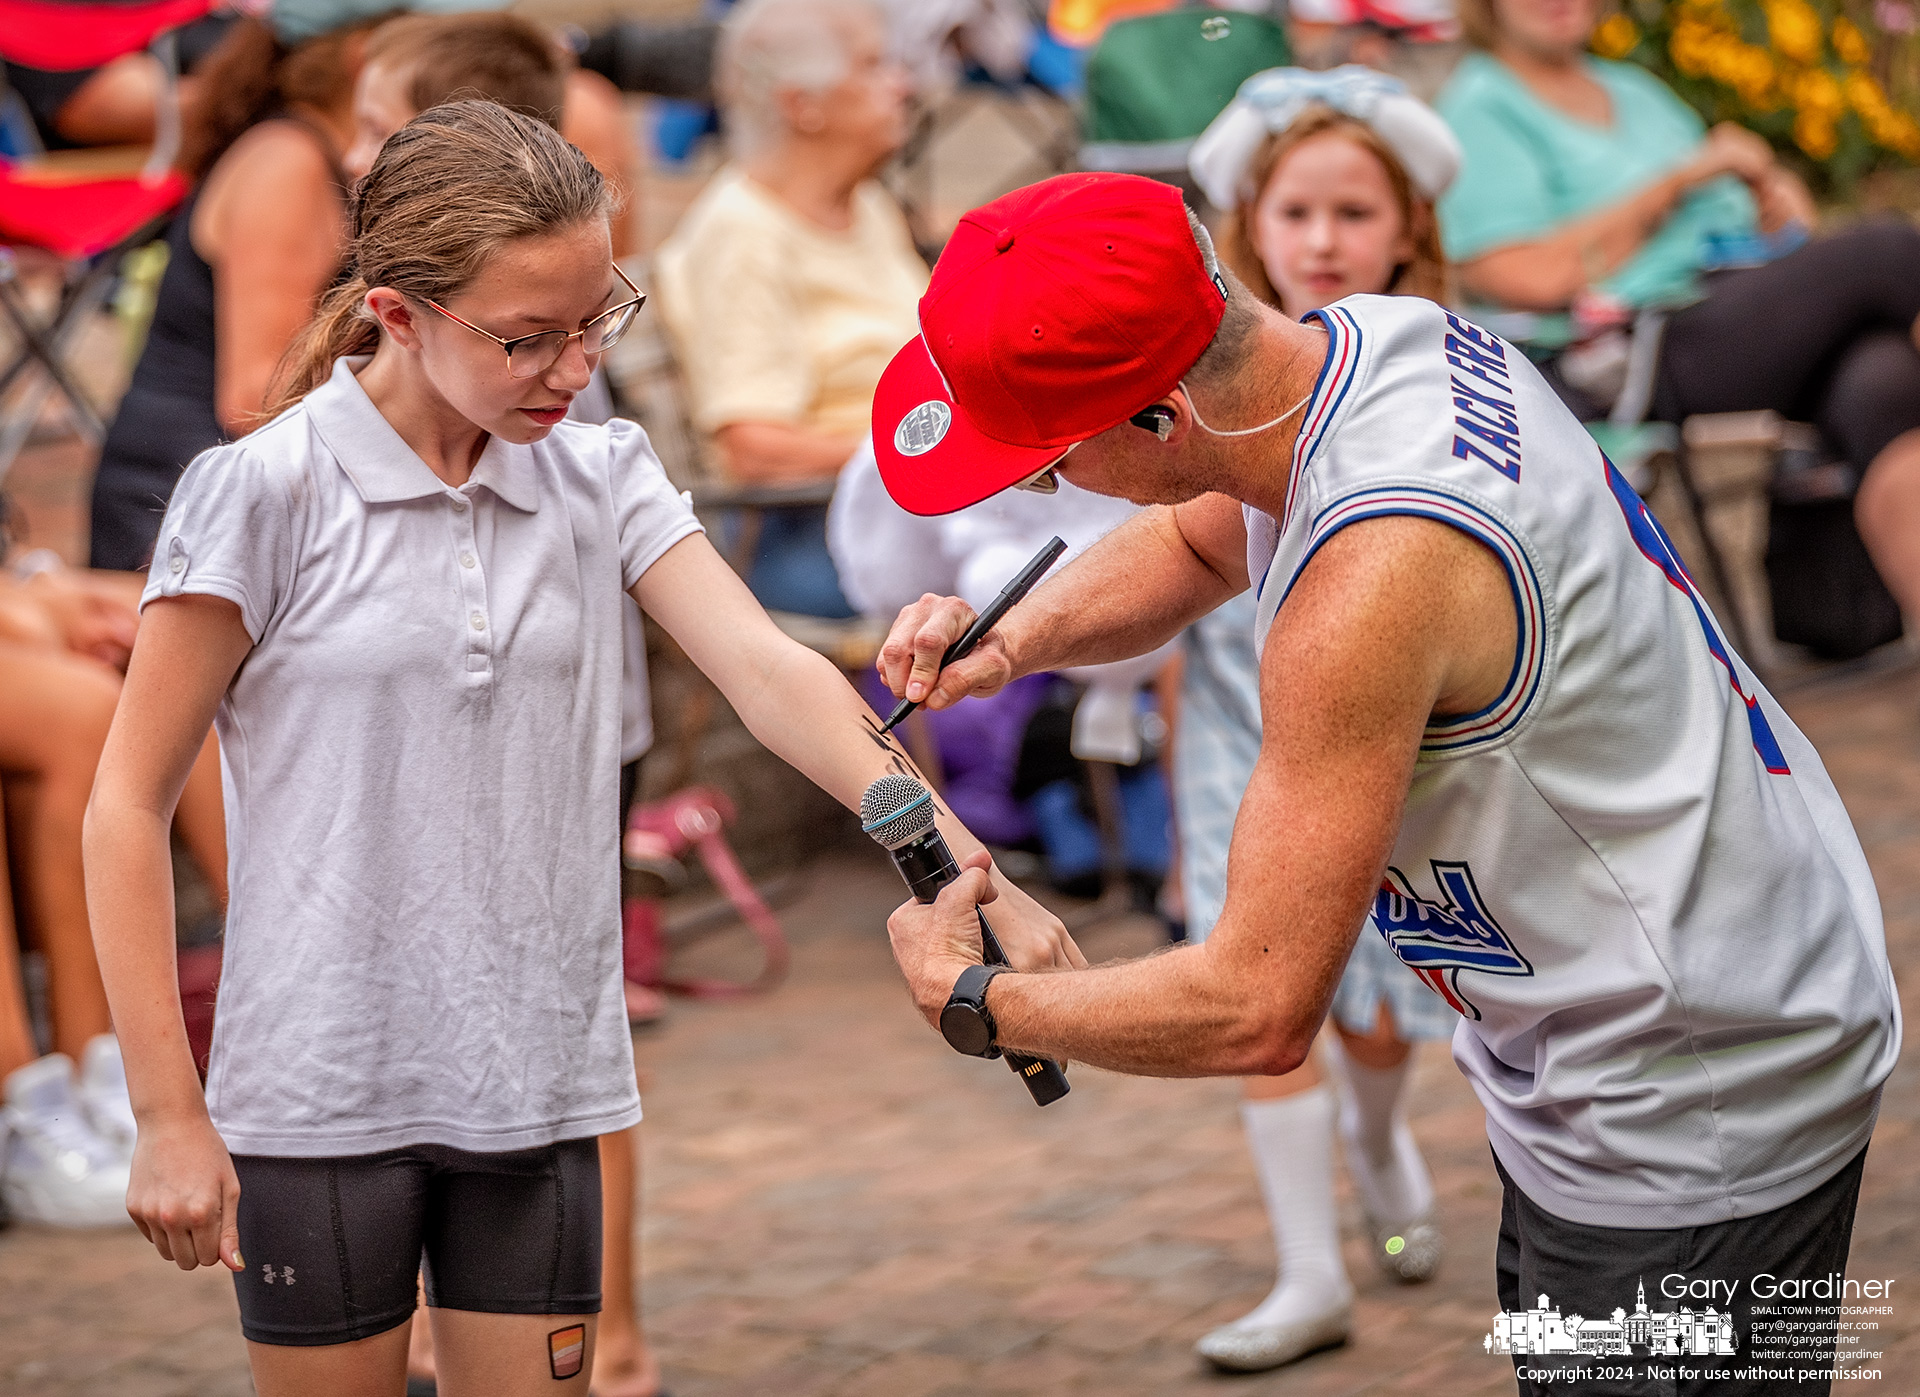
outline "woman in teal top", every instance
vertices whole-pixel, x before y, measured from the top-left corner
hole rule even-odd
[[[1904,218],[1863,222],[1768,261],[1767,255],[1815,224],[1808,191],[1757,135],[1728,123],[1709,130],[1671,90],[1643,69],[1593,58],[1586,49],[1602,0],[1458,0],[1462,26],[1478,50],[1464,59],[1436,104],[1464,148],[1464,168],[1439,206],[1445,245],[1467,297],[1485,306],[1536,314],[1531,341],[1554,385],[1583,418],[1603,417],[1619,385],[1566,348],[1612,315],[1645,308],[1669,308],[1652,397],[1652,416],[1674,424],[1699,413],[1771,409],[1792,420],[1811,421],[1861,481],[1855,516],[1875,563],[1909,618],[1920,618],[1920,232]]]
[[[1688,302],[1696,297],[1703,255],[1715,240],[1747,239],[1759,230],[1755,193],[1741,174],[1769,192],[1776,223],[1811,222],[1804,191],[1752,134],[1728,124],[1709,136],[1698,116],[1650,73],[1636,66],[1583,57],[1578,66],[1596,87],[1583,93],[1602,121],[1587,120],[1536,94],[1514,70],[1488,52],[1474,52],[1464,58],[1438,104],[1468,154],[1462,176],[1441,206],[1449,258],[1471,268],[1491,300],[1538,311],[1558,311],[1589,284],[1635,307]]]

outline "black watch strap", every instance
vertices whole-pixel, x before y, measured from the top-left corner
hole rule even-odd
[[[969,965],[957,978],[940,1018],[941,1032],[950,1046],[963,1054],[986,1058],[1000,1057],[1001,1051],[995,1042],[996,1028],[986,1004],[987,985],[994,976],[1009,971],[1008,966]]]

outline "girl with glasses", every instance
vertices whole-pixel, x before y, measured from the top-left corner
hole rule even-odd
[[[443,1394],[586,1393],[601,1298],[597,1138],[640,1119],[621,980],[616,847],[621,592],[643,605],[715,682],[759,739],[851,807],[877,776],[908,764],[829,662],[782,636],[712,548],[635,425],[562,422],[637,299],[612,269],[606,183],[552,128],[487,102],[454,102],[428,110],[389,140],[353,198],[350,272],[298,343],[278,418],[189,467],[162,526],[129,678],[94,791],[88,834],[89,903],[139,1124],[128,1210],[164,1257],[233,1270],[256,1389],[263,1395],[402,1392],[416,1271],[424,1264]],[[221,729],[232,835],[226,971],[204,1099],[189,1060],[173,990],[165,819],[209,720]],[[1023,968],[1083,963],[1058,921],[1004,882],[994,924]],[[979,844],[946,816],[947,837],[962,858]]]

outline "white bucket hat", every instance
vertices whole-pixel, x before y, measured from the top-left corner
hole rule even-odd
[[[1464,157],[1456,139],[1439,114],[1411,95],[1399,79],[1356,64],[1322,72],[1293,68],[1268,69],[1245,80],[1235,97],[1196,140],[1189,155],[1189,170],[1203,193],[1219,210],[1232,210],[1257,191],[1243,188],[1250,164],[1265,138],[1288,129],[1310,105],[1325,105],[1369,126],[1399,158],[1415,187],[1428,199],[1437,199],[1457,175]]]

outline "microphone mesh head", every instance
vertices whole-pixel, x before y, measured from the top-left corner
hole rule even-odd
[[[860,808],[863,830],[886,849],[896,849],[923,835],[933,826],[935,813],[930,791],[920,782],[904,775],[890,774],[877,779],[863,794]]]

